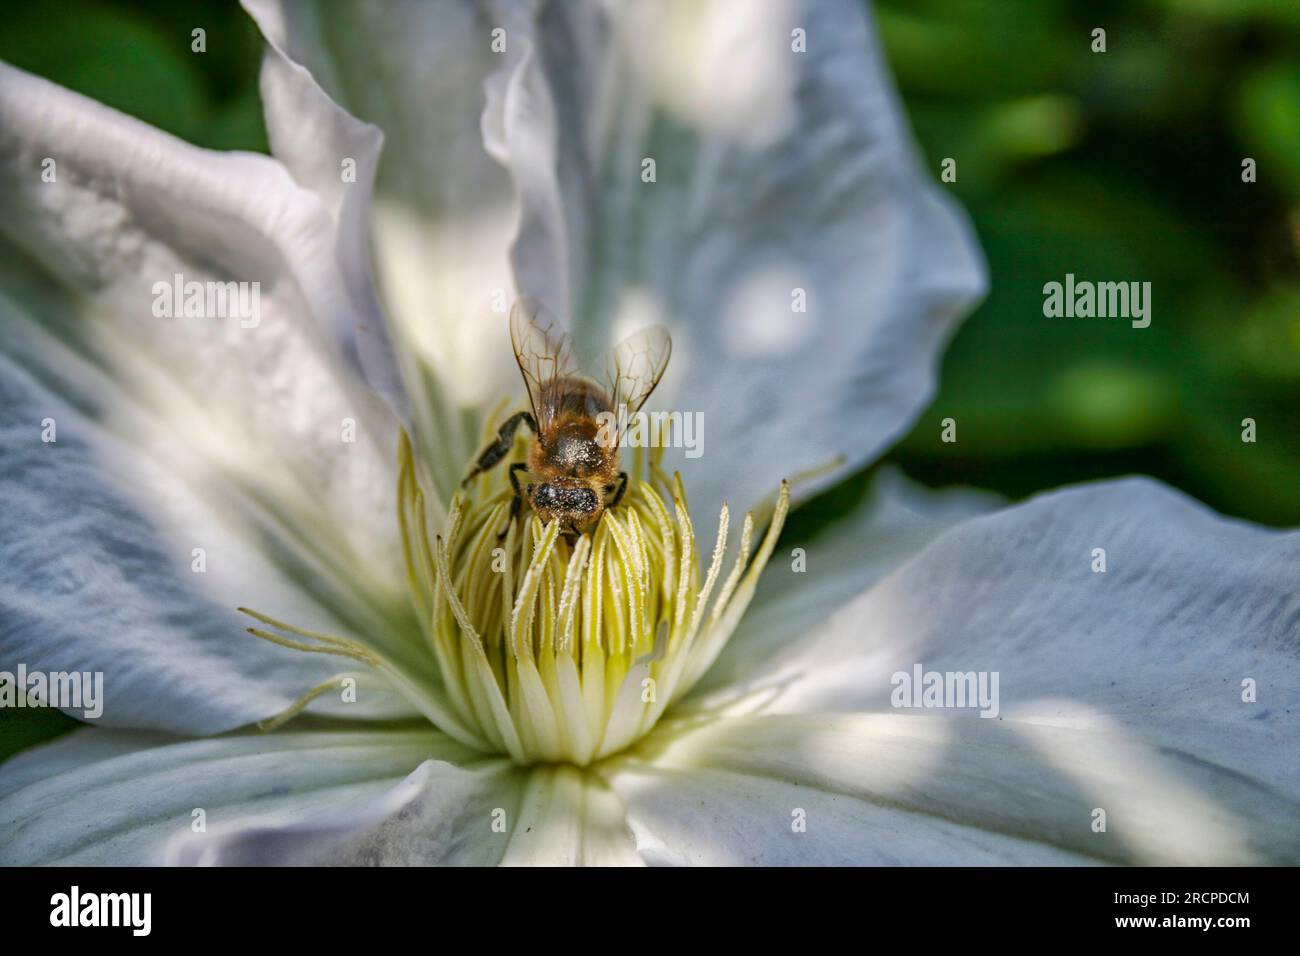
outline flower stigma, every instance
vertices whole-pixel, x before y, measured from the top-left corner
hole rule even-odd
[[[723,649],[752,598],[789,508],[789,484],[783,481],[758,551],[752,554],[756,522],[753,512],[744,516],[737,549],[727,562],[731,511],[723,503],[712,553],[704,570],[680,477],[661,470],[662,442],[645,455],[637,448],[627,488],[618,506],[605,511],[595,528],[578,536],[563,535],[558,520],[545,526],[527,507],[517,520],[508,520],[512,496],[504,465],[480,476],[452,497],[441,532],[431,532],[417,458],[405,433],[399,447],[397,508],[410,596],[435,665],[435,674],[411,675],[362,642],[297,628],[254,611],[240,609],[273,629],[249,628],[250,633],[289,648],[346,657],[381,673],[446,734],[477,750],[507,754],[516,764],[571,763],[582,767],[622,750],[650,731],[665,711],[699,680]],[[311,701],[338,684],[332,677],[259,726],[270,730],[301,712]],[[520,441],[511,460],[522,458]]]

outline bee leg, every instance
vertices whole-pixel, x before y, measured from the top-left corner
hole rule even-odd
[[[512,446],[515,432],[521,423],[526,424],[536,434],[538,425],[530,412],[522,411],[510,417],[499,428],[496,439],[481,453],[474,467],[462,482],[462,488],[479,474],[489,470],[504,458]]]
[[[518,481],[517,474],[520,470],[527,471],[526,463],[518,462],[511,465],[508,471],[509,480],[514,491],[514,497],[511,503],[509,518],[504,529],[497,534],[498,540],[505,539],[511,525],[521,512],[523,497],[523,493]]]
[[[625,492],[628,485],[629,477],[626,472],[619,472],[619,478],[620,482],[613,499],[608,506],[610,508],[617,507]]]

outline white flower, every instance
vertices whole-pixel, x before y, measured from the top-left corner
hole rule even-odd
[[[579,341],[593,348],[650,319],[671,324],[676,348],[662,402],[705,415],[708,453],[680,464],[698,540],[711,541],[722,501],[763,510],[785,476],[803,496],[861,466],[904,430],[930,394],[936,356],[984,279],[963,221],[920,170],[858,3],[807,4],[469,8],[332,5],[321,19],[304,7],[248,3],[270,44],[261,81],[274,157],[204,152],[18,70],[0,64],[0,158],[6,183],[0,282],[0,486],[7,515],[0,529],[0,671],[103,671],[107,698],[98,724],[11,759],[0,772],[0,862],[852,863],[1295,862],[1300,856],[1300,602],[1294,578],[1300,538],[1232,523],[1145,479],[1058,491],[1000,511],[981,494],[921,492],[887,471],[862,506],[809,541],[782,540],[758,582],[743,583],[745,561],[720,562],[715,584],[735,605],[703,619],[722,654],[650,711],[618,709],[618,691],[671,662],[693,614],[672,615],[665,658],[636,663],[657,634],[648,610],[594,719],[570,724],[539,657],[540,697],[501,678],[507,714],[492,716],[491,681],[464,678],[487,587],[507,600],[525,587],[492,583],[464,543],[494,512],[451,496],[502,399],[519,393],[498,296],[531,295],[571,321]],[[628,606],[662,588],[688,534],[652,534],[657,507],[643,485],[603,532]],[[998,716],[894,706],[895,674],[923,670],[999,675]],[[154,317],[154,283],[259,281],[260,321]],[[533,623],[563,630],[564,580],[546,556],[532,582],[551,581]],[[237,605],[271,620],[265,632],[328,654],[299,653],[241,634]],[[512,544],[522,564],[545,531],[526,522]],[[399,456],[407,427],[422,461]],[[370,241],[386,310],[371,286]],[[550,742],[563,759],[534,765]],[[353,680],[355,704],[333,691]]]

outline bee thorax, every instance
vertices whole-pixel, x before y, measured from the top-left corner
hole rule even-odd
[[[578,472],[582,474],[601,467],[605,464],[606,456],[591,430],[575,424],[560,429],[543,450],[546,463],[551,467],[566,473]]]

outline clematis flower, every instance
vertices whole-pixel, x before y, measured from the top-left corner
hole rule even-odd
[[[1008,508],[981,492],[924,490],[885,470],[865,501],[806,541],[780,537],[788,507],[867,463],[909,426],[932,392],[936,356],[985,281],[965,220],[922,171],[859,3],[802,4],[311,6],[248,2],[268,44],[261,80],[272,156],[203,151],[20,70],[0,65],[0,157],[6,181],[0,281],[3,497],[0,671],[104,673],[103,716],[0,767],[0,863],[1257,863],[1300,859],[1298,537],[1226,520],[1144,478],[1065,489]],[[650,320],[670,325],[675,354],[656,402],[701,415],[709,430],[703,456],[663,447],[634,457],[627,497],[590,535],[571,540],[527,514],[498,542],[510,494],[500,472],[457,486],[504,414],[524,402],[500,305],[527,295],[569,322],[579,349],[592,354]],[[257,314],[244,321],[153,308],[170,285],[257,282]],[[997,677],[996,704],[929,707],[929,673]]]

